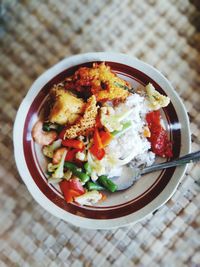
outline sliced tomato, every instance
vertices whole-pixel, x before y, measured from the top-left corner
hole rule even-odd
[[[80,150],[77,149],[71,149],[70,151],[69,149],[65,158],[65,161],[70,161],[68,162],[74,161],[76,153]]]
[[[64,195],[69,189],[70,191],[70,185],[68,181],[66,180],[64,180],[60,182],[59,185],[62,192]]]
[[[84,148],[84,143],[82,141],[74,139],[67,139],[62,141],[62,145],[70,148],[74,148],[79,150],[83,150]]]
[[[71,189],[72,189],[80,193],[80,194],[84,194],[85,192],[85,188],[84,190],[83,186],[78,178],[73,178],[68,181],[70,185],[69,184],[70,188]]]
[[[69,203],[73,202],[74,197],[79,196],[85,193],[85,191],[81,183],[78,178],[74,178],[67,181],[68,180],[63,180],[63,181],[59,183],[60,187],[61,190],[67,203]]]

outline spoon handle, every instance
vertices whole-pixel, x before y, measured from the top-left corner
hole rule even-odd
[[[187,163],[189,163],[200,160],[200,151],[196,151],[198,152],[191,153],[181,157],[178,159],[171,161],[158,164],[153,165],[148,167],[146,167],[141,171],[141,175],[156,171],[176,166],[185,165]]]

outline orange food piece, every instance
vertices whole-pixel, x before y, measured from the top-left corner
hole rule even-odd
[[[103,147],[105,147],[112,141],[113,137],[109,131],[101,131],[100,134],[100,136]]]
[[[94,134],[93,139],[94,137],[94,145],[99,149],[103,148],[103,146],[99,132],[97,128],[95,128]]]
[[[72,148],[77,148],[75,149],[82,150],[84,148],[84,144],[83,142],[79,140],[70,139],[66,139],[62,141],[62,145],[65,146]]]
[[[151,133],[148,127],[147,126],[143,128],[143,135],[144,137],[148,137],[148,139],[151,135]]]
[[[93,139],[93,144],[91,148],[90,147],[90,151],[97,159],[101,160],[105,155],[105,151],[103,147],[102,141],[97,128],[95,128]]]

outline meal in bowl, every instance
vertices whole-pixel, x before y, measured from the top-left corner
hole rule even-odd
[[[47,165],[47,178],[49,183],[59,184],[59,186],[67,203],[75,202],[81,205],[91,205],[97,203],[105,198],[104,189],[114,193],[117,189],[116,184],[112,181],[112,177],[120,175],[123,165],[131,164],[137,167],[153,165],[156,156],[172,158],[172,145],[168,138],[167,132],[161,118],[160,109],[167,106],[171,100],[168,97],[161,94],[157,91],[152,84],[148,84],[145,88],[139,88],[135,91],[129,82],[124,80],[111,70],[109,66],[104,63],[94,63],[91,68],[85,67],[81,67],[71,76],[66,78],[60,83],[53,86],[43,107],[43,113],[39,121],[36,122],[32,130],[32,136],[34,141],[41,146],[42,152],[49,162]]]

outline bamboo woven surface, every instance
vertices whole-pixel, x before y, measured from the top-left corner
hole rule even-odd
[[[192,151],[200,149],[200,13],[198,1],[176,0],[121,1],[63,0],[33,1],[9,1],[3,0],[0,7],[1,16],[0,39],[0,137],[0,266],[70,266],[74,267],[85,266],[144,266],[155,267],[159,266],[194,267],[200,266],[200,167],[199,163],[190,165],[187,172],[173,197],[156,212],[135,225],[110,231],[101,230],[95,231],[87,230],[75,227],[56,218],[48,213],[35,202],[22,182],[17,172],[13,157],[12,130],[13,124],[18,107],[33,81],[44,71],[64,57],[79,53],[93,51],[111,51],[123,52],[143,60],[158,68],[172,83],[181,97],[188,111],[191,123],[192,141]]]

